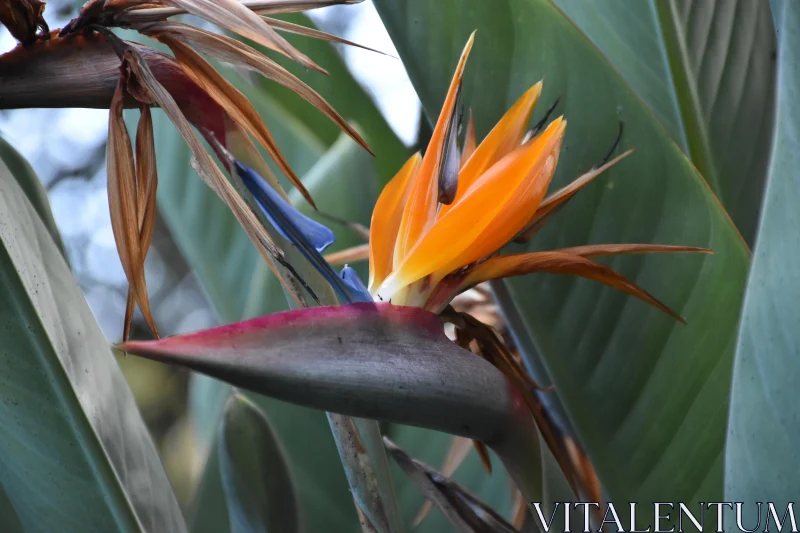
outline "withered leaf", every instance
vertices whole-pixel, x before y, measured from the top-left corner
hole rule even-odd
[[[124,60],[133,75],[131,82],[136,84],[135,90],[148,96],[152,102],[162,108],[186,141],[192,153],[192,165],[204,181],[220,198],[229,208],[270,267],[275,272],[282,284],[299,305],[303,301],[295,286],[287,280],[287,273],[276,266],[275,259],[283,255],[282,251],[275,244],[256,216],[205,150],[195,135],[189,123],[170,94],[157,80],[139,54],[132,48],[124,53]]]
[[[145,253],[141,245],[139,215],[139,207],[134,157],[129,135],[122,116],[125,89],[122,77],[119,82],[110,106],[109,123],[109,136],[107,146],[107,162],[108,196],[112,227],[119,256],[132,293],[127,307],[131,312],[127,312],[124,327],[124,337],[129,333],[132,316],[132,300],[136,300],[146,321],[156,336],[158,335],[151,312],[144,273],[144,263]]]

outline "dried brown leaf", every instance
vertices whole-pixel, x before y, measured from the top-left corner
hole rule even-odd
[[[45,8],[45,2],[38,0],[3,0],[0,4],[0,23],[6,27],[13,37],[24,44],[29,44],[37,39],[37,30],[41,28],[40,38],[47,38],[49,33],[48,27],[43,15]]]
[[[144,93],[153,103],[161,107],[186,141],[193,155],[191,164],[205,182],[229,208],[270,267],[275,272],[282,284],[298,303],[302,304],[303,300],[296,286],[288,281],[286,273],[281,271],[275,263],[276,258],[282,257],[283,253],[275,244],[256,216],[211,158],[195,135],[189,123],[170,94],[154,76],[147,65],[135,50],[130,49],[125,52],[123,59],[130,69],[135,79],[137,93]]]
[[[248,45],[235,39],[181,23],[168,21],[136,26],[138,30],[145,34],[163,42],[169,46],[171,42],[178,41],[201,53],[225,62],[251,69],[297,93],[322,112],[365,149],[372,153],[365,141],[325,99],[301,80],[284,68]]]
[[[144,262],[145,254],[141,246],[136,173],[132,145],[122,115],[124,96],[124,81],[120,79],[110,107],[109,122],[109,134],[107,148],[107,162],[108,196],[112,227],[120,260],[133,295],[126,306],[131,311],[126,313],[123,338],[129,334],[133,299],[138,303],[146,321],[156,336],[159,336],[150,309],[144,272]]]
[[[258,14],[267,15],[296,12],[336,5],[360,4],[363,0],[307,0],[303,1],[291,0],[242,0],[239,4]],[[116,19],[123,24],[160,21],[176,15],[187,13],[185,9],[178,7],[151,7],[145,3],[139,7],[121,15]]]
[[[188,77],[215,100],[231,118],[235,122],[241,126],[261,144],[291,182],[301,193],[312,206],[316,207],[310,195],[300,180],[294,173],[283,156],[260,115],[246,97],[221,75],[204,59],[187,45],[169,36],[161,35],[160,40],[172,50]]]
[[[237,0],[161,0],[162,4],[184,10],[189,13],[200,17],[262,45],[288,56],[304,66],[324,73],[325,71],[296,49],[253,11]]]
[[[137,219],[138,225],[140,248],[145,259],[151,243],[155,220],[156,208],[157,172],[152,118],[149,106],[140,106],[141,115],[138,123],[135,148],[136,154]],[[134,308],[134,295],[129,287],[127,297],[123,333],[123,341],[129,337]]]

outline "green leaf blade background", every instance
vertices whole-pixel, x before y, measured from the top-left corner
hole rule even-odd
[[[798,492],[800,485],[794,473],[800,464],[797,388],[800,377],[800,342],[797,331],[800,320],[800,308],[797,303],[797,289],[800,285],[800,271],[797,267],[797,259],[800,254],[800,173],[800,154],[800,111],[797,106],[800,93],[800,3],[789,1],[773,1],[779,39],[778,110],[775,138],[762,216],[740,326],[733,380],[726,460],[726,500],[747,502],[747,514],[753,513],[755,501],[774,502],[780,517]]]
[[[718,196],[748,243],[754,241],[767,168],[774,120],[775,54],[775,34],[768,3],[743,0],[665,0],[585,2],[581,0],[554,0],[555,4],[590,38],[636,93],[650,108],[673,139],[690,158]]]

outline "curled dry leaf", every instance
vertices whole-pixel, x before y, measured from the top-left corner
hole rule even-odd
[[[109,136],[107,146],[107,156],[108,196],[112,227],[120,259],[129,284],[129,291],[123,337],[128,338],[134,298],[139,305],[146,321],[156,336],[158,335],[151,313],[144,272],[144,261],[146,253],[140,234],[140,218],[144,220],[144,205],[140,206],[136,171],[130,139],[122,115],[124,92],[124,78],[121,78],[111,104],[109,118]],[[147,167],[147,162],[143,162],[143,167]]]
[[[149,106],[142,106],[140,119],[138,123],[135,148],[136,156],[137,220],[139,231],[139,244],[144,260],[151,243],[155,220],[156,208],[157,172],[152,118]],[[133,316],[135,295],[129,287],[127,296],[126,307],[123,329],[123,339],[129,338],[131,324]]]

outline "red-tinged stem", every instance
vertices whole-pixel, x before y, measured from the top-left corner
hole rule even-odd
[[[59,39],[54,33],[51,39],[38,41],[26,46],[19,45],[9,52],[0,56],[0,108],[7,109],[35,107],[68,107],[109,108],[119,75],[119,59],[107,40],[100,36],[72,36]]]

